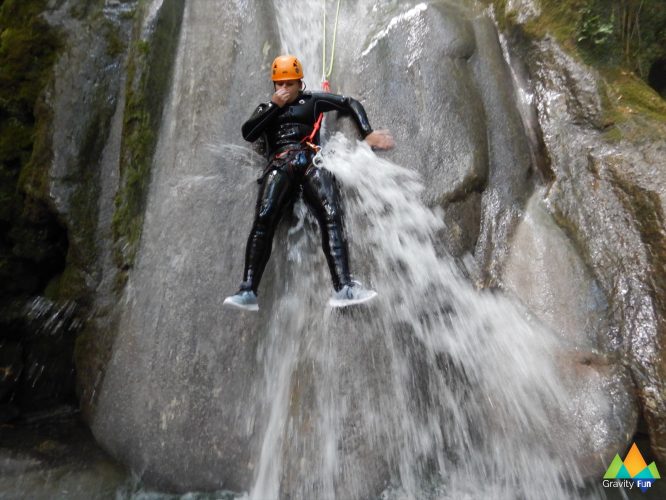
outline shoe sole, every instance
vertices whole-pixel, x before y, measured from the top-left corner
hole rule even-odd
[[[335,299],[331,298],[328,303],[330,307],[335,308],[343,308],[349,306],[363,303],[367,302],[371,300],[377,296],[377,292],[372,291],[369,295],[363,298],[355,299],[348,299],[344,300],[340,299]]]
[[[259,309],[258,304],[254,304],[250,305],[239,304],[231,300],[229,299],[231,298],[226,298],[223,303],[223,306],[225,306],[243,310],[248,311],[257,312]]]

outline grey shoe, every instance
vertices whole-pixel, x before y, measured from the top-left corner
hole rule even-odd
[[[330,307],[341,308],[356,304],[367,302],[377,296],[377,291],[366,289],[358,282],[354,281],[351,285],[346,285],[341,289],[333,294],[328,303]]]
[[[259,310],[257,298],[256,294],[251,290],[240,290],[235,294],[224,299],[223,305],[249,311],[257,311]]]

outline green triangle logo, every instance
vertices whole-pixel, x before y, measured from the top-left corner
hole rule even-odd
[[[613,479],[617,478],[621,468],[624,466],[623,462],[619,455],[620,454],[616,454],[614,458],[603,477],[605,479]]]
[[[655,462],[652,462],[648,467],[651,473],[653,478],[658,479],[660,479],[661,478],[656,466]]]

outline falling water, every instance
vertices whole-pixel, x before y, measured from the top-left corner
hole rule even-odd
[[[569,459],[573,451],[571,443],[551,435],[550,431],[568,397],[558,381],[555,361],[559,343],[549,332],[528,321],[525,312],[501,295],[476,291],[461,274],[451,258],[437,249],[437,234],[443,227],[441,215],[420,203],[422,187],[415,172],[377,157],[365,144],[355,145],[338,134],[326,146],[322,166],[332,171],[343,186],[346,203],[346,222],[353,242],[352,255],[356,265],[363,262],[363,277],[380,295],[370,307],[342,313],[325,309],[327,279],[317,247],[315,222],[300,201],[295,208],[296,221],[288,231],[288,269],[297,269],[295,279],[286,279],[285,295],[272,308],[272,328],[260,353],[265,366],[265,403],[271,408],[263,437],[251,499],[282,498],[286,489],[293,498],[333,498],[361,494],[365,477],[357,453],[347,453],[347,441],[364,440],[379,455],[390,479],[385,498],[574,498],[581,480]],[[350,356],[345,343],[352,339],[358,356]],[[300,393],[300,383],[314,385],[307,395]],[[341,332],[340,324],[353,325],[353,331]],[[314,406],[305,410],[294,405]]]
[[[565,408],[568,396],[558,377],[556,361],[560,349],[556,337],[533,321],[522,308],[499,294],[476,291],[437,241],[444,228],[442,213],[425,207],[421,200],[422,185],[415,171],[379,158],[365,144],[353,143],[338,134],[326,145],[320,166],[333,172],[342,186],[354,276],[380,293],[371,306],[340,312],[325,308],[331,290],[314,220],[301,200],[296,203],[292,219],[276,234],[276,244],[287,244],[287,262],[274,264],[277,302],[261,306],[270,309],[269,333],[260,343],[257,356],[264,371],[260,414],[268,415],[258,434],[254,485],[248,495],[250,499],[291,498],[366,498],[375,485],[367,485],[369,476],[385,477],[383,498],[575,498],[582,481],[573,464],[573,443],[551,432],[554,424],[565,427],[557,408]],[[321,12],[308,7],[310,2],[275,2],[283,53],[297,53],[304,61],[306,75],[319,75],[317,63],[321,58],[321,45],[310,42],[321,39]]]

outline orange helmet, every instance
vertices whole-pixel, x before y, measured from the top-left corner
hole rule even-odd
[[[286,55],[282,56],[278,56],[273,62],[272,67],[272,81],[299,80],[303,78],[303,70],[300,62],[294,55]]]

